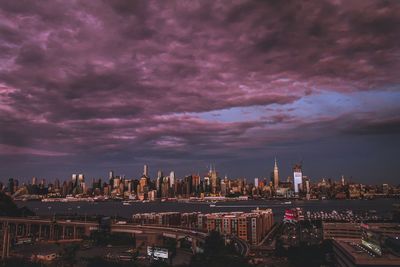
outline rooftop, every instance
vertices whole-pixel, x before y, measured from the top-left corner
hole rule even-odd
[[[362,247],[360,239],[334,239],[334,245],[343,253],[352,260],[354,264],[358,265],[373,266],[400,266],[400,257],[393,254],[387,251],[384,251],[382,256],[378,256],[371,252],[363,246]]]

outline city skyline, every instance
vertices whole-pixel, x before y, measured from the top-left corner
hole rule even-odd
[[[303,160],[291,165],[289,169],[281,170],[276,157],[274,157],[273,166],[271,170],[257,176],[252,177],[246,176],[231,176],[226,172],[217,169],[215,164],[208,164],[204,169],[195,171],[177,174],[175,170],[171,169],[153,168],[148,164],[141,165],[142,171],[138,170],[133,173],[122,173],[115,169],[110,169],[97,176],[81,170],[75,170],[65,177],[47,177],[34,175],[29,177],[19,177],[15,176],[3,179],[0,178],[0,183],[6,185],[9,179],[18,180],[22,183],[29,184],[33,184],[42,182],[49,183],[68,181],[72,178],[72,180],[76,180],[78,176],[85,176],[88,182],[99,179],[105,182],[116,177],[123,179],[132,180],[134,179],[139,180],[144,177],[148,178],[150,181],[157,182],[157,179],[168,178],[173,185],[175,179],[184,180],[185,177],[194,175],[199,177],[202,182],[206,177],[210,177],[211,173],[215,173],[219,179],[243,179],[250,184],[255,183],[255,180],[264,181],[268,181],[272,183],[272,187],[275,191],[279,184],[289,181],[293,184],[295,177],[295,172],[300,173],[300,178],[306,177],[309,181],[315,184],[325,180],[329,180],[336,183],[352,183],[372,185],[380,185],[389,183],[394,186],[399,186],[396,182],[392,183],[382,180],[377,183],[368,183],[349,175],[339,174],[341,175],[333,177],[327,176],[311,177],[309,173],[304,171]],[[282,175],[282,173],[287,173],[287,175]]]
[[[159,168],[168,173],[174,169],[178,177],[204,170],[209,163],[215,164],[222,176],[252,178],[269,176],[274,167],[273,157],[278,157],[280,181],[292,174],[293,164],[304,161],[304,173],[312,179],[350,177],[355,181],[372,184],[387,183],[395,184],[399,180],[398,163],[398,148],[400,144],[400,92],[399,83],[400,3],[395,1],[318,1],[305,3],[293,1],[227,1],[186,2],[126,1],[117,0],[94,2],[37,2],[1,1],[0,7],[0,181],[6,182],[8,178],[24,178],[39,177],[66,179],[73,173],[84,173],[91,177],[106,177],[109,169],[128,176],[140,175],[142,165],[148,163],[153,178]]]

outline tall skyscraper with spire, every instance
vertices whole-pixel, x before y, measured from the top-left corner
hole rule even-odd
[[[273,182],[274,188],[276,191],[279,185],[279,171],[278,169],[276,157],[275,158],[274,168],[273,175],[273,179],[274,177]]]

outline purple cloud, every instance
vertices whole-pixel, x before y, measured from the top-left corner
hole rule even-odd
[[[90,158],[99,165],[133,156],[151,161],[170,159],[182,160],[207,158],[211,161],[250,155],[256,151],[266,156],[265,148],[281,147],[292,142],[307,142],[329,136],[398,134],[398,105],[375,104],[373,110],[365,105],[351,107],[357,101],[353,94],[366,92],[385,94],[387,98],[398,98],[400,39],[400,4],[394,1],[330,1],[308,2],[286,1],[201,1],[186,2],[129,1],[116,0],[93,2],[64,2],[52,1],[36,2],[2,1],[0,8],[0,142],[2,161],[9,162],[12,156],[25,153],[39,157],[69,157],[73,163],[81,158]],[[342,95],[341,100],[348,97],[350,102],[336,110],[334,103],[329,109],[317,103],[314,97],[321,96],[327,100],[333,99],[330,93]],[[312,98],[312,105],[302,104]],[[240,116],[236,110],[244,109]]]

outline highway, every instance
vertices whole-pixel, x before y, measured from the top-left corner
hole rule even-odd
[[[113,223],[111,227],[111,232],[122,232],[141,233],[145,232],[150,233],[148,232],[163,234],[167,234],[174,235],[177,237],[184,237],[188,236],[194,239],[204,241],[204,240],[208,234],[202,231],[191,230],[174,227],[168,227],[144,225],[125,224],[121,224]]]
[[[28,224],[26,223],[35,224],[52,224],[54,221],[51,219],[42,219],[36,218],[22,217],[24,218],[16,217],[0,217],[0,222],[7,222],[11,223]],[[55,222],[58,224],[62,224],[78,226],[98,226],[100,225],[96,222],[86,222],[82,221],[66,220],[56,220]]]
[[[126,223],[111,223],[111,232],[130,233],[154,233],[163,235],[173,237],[178,239],[188,237],[194,240],[204,242],[209,233],[196,229],[188,229],[176,227],[166,226],[145,225],[141,225]],[[6,222],[18,224],[45,224],[49,225],[54,224],[70,226],[75,226],[86,227],[91,230],[99,229],[99,223],[95,222],[89,222],[69,220],[58,220],[34,218],[3,217],[0,217],[0,223]],[[237,246],[238,251],[241,255],[246,256],[249,254],[250,248],[249,243],[234,236],[230,236]]]
[[[230,236],[230,237],[234,242],[237,246],[238,251],[242,256],[247,257],[250,251],[250,247],[248,243],[246,241],[242,240],[235,236]]]

